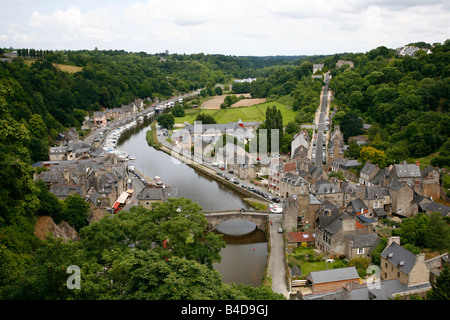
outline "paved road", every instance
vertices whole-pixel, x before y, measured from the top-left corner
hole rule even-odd
[[[317,137],[316,150],[315,154],[314,163],[318,165],[322,164],[325,160],[323,153],[325,152],[326,157],[326,136],[325,132],[326,126],[326,119],[328,116],[327,109],[329,90],[329,77],[328,72],[325,76],[325,84],[322,96],[322,102],[320,107],[320,111],[319,120],[317,124],[317,130],[318,128]],[[325,149],[323,149],[323,145],[325,142]]]
[[[282,228],[282,224],[283,218],[282,214],[272,214],[269,218],[272,222],[270,228],[271,252],[269,261],[269,265],[270,275],[272,279],[272,290],[277,293],[283,294],[289,300],[289,294],[286,277],[285,252],[283,234],[278,232],[278,228]]]

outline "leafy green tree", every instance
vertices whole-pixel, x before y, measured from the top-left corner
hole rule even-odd
[[[426,299],[429,300],[450,300],[450,266],[447,262],[441,270],[439,276],[437,276],[435,281],[431,283],[432,289],[427,292]]]
[[[415,216],[404,219],[399,229],[393,230],[393,235],[397,235],[401,237],[403,244],[410,244],[416,247],[425,247],[426,230],[428,223],[428,216],[423,213],[419,213]]]
[[[158,124],[164,128],[168,129],[172,129],[174,125],[175,121],[173,114],[167,113],[160,115],[157,119]]]
[[[172,109],[171,111],[174,117],[184,117],[185,115],[185,111],[182,105],[177,103]]]
[[[204,124],[216,124],[216,121],[213,116],[206,114],[201,112],[196,116],[195,121],[201,121],[203,125]]]
[[[384,168],[386,165],[386,156],[384,152],[385,151],[378,150],[372,147],[362,147],[361,151],[360,152],[360,161],[363,165],[364,164],[368,161],[372,163],[377,164],[381,167],[379,168]]]
[[[64,210],[62,201],[57,198],[53,193],[49,192],[48,188],[42,180],[35,181],[35,183],[38,190],[37,195],[39,199],[39,206],[37,209],[36,214],[39,216],[51,216],[55,223],[58,224],[63,220]]]
[[[298,132],[299,128],[299,125],[293,121],[291,121],[286,125],[285,132],[292,135]]]
[[[427,225],[425,231],[425,243],[427,247],[441,251],[448,250],[450,245],[450,228],[445,222],[442,218],[441,212],[434,212],[429,216]]]
[[[216,86],[214,90],[216,95],[222,95],[223,93],[222,87],[218,86]]]
[[[88,220],[89,210],[90,209],[89,205],[80,195],[76,194],[70,194],[63,202],[63,214],[62,219],[74,227],[78,232],[80,229],[88,224]]]

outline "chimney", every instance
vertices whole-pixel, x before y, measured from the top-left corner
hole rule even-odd
[[[354,231],[356,227],[356,219],[355,217],[352,217],[348,218],[342,219],[342,230],[343,232],[348,231]]]
[[[400,244],[400,237],[398,236],[391,236],[393,237],[389,237],[387,242],[387,246],[385,247],[388,247],[394,242],[398,244],[399,246]]]
[[[419,253],[421,254],[416,255],[416,260],[415,258],[416,264],[420,263],[424,263],[425,259],[425,254],[423,253]]]

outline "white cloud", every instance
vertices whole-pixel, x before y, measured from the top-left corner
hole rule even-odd
[[[159,52],[168,48],[171,52],[186,53],[201,52],[240,55],[332,54],[338,52],[359,52],[369,50],[380,45],[395,47],[414,41],[444,42],[450,33],[450,4],[442,0],[430,0],[426,2],[417,0],[400,1],[382,0],[317,0],[313,1],[293,0],[208,0],[168,0],[96,1],[78,0],[76,6],[42,0],[34,8],[19,1],[10,3],[7,12],[0,12],[1,43],[6,47],[17,45],[47,48],[72,49],[92,48],[96,46],[107,49],[123,49],[129,51]]]

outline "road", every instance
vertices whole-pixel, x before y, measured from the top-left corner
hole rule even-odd
[[[315,149],[315,157],[313,157],[313,164],[319,165],[325,162],[326,150],[326,127],[328,115],[328,107],[329,85],[329,75],[327,72],[325,75],[325,84],[322,95],[321,104],[319,110],[320,114],[319,115],[319,119],[317,123],[317,137]]]
[[[278,229],[283,227],[283,214],[272,214],[269,218],[271,220],[270,229],[270,233],[271,249],[269,261],[269,271],[272,281],[272,290],[277,293],[283,294],[289,300],[289,293],[287,284],[286,273],[285,255],[284,240],[284,233],[279,233]]]

